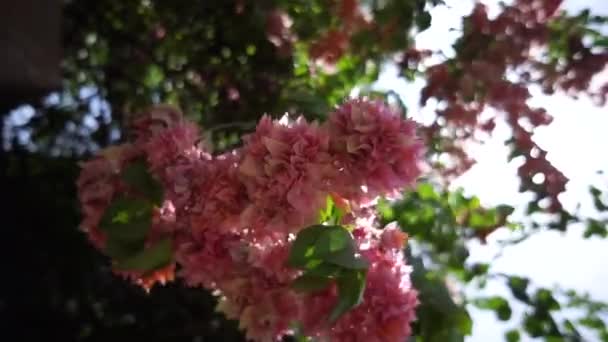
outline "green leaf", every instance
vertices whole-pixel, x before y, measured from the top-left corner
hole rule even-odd
[[[435,191],[432,185],[428,183],[421,183],[420,185],[419,183],[417,190],[418,194],[422,200],[429,200],[438,199],[439,197],[437,193]]]
[[[330,323],[333,323],[346,312],[360,304],[362,300],[365,287],[366,271],[358,270],[351,270],[346,272],[345,272],[337,279],[338,289],[338,302],[330,314],[329,319]]]
[[[506,217],[510,215],[514,212],[514,207],[507,205],[500,205],[496,207],[497,214],[503,217]]]
[[[563,324],[565,331],[572,335],[576,338],[581,339],[581,336],[578,330],[570,320],[566,319],[564,319]]]
[[[341,267],[337,265],[325,262],[321,262],[316,265],[312,267],[307,268],[306,273],[307,274],[312,276],[316,276],[330,278],[337,276],[341,269]]]
[[[603,320],[597,317],[584,317],[579,320],[579,323],[584,326],[592,329],[599,330],[603,330],[607,327],[606,326]]]
[[[328,226],[316,225],[304,229],[298,235],[292,246],[288,260],[289,266],[305,269],[312,269],[320,264],[324,261],[349,269],[367,269],[367,262],[356,254],[356,248],[353,239],[348,230],[340,226]]]
[[[393,209],[390,204],[386,199],[382,198],[378,201],[378,203],[376,209],[381,215],[383,220],[389,222],[394,220],[395,218],[395,214]]]
[[[154,245],[143,250],[133,256],[123,260],[119,260],[116,264],[116,268],[122,270],[132,270],[146,272],[158,269],[167,265],[171,262],[172,252],[172,240],[169,238],[165,238]]]
[[[144,79],[144,84],[149,88],[154,88],[159,86],[162,81],[163,81],[165,76],[164,75],[163,69],[157,65],[153,64],[151,64],[148,68],[147,74],[146,75]]]
[[[534,301],[537,307],[542,310],[552,311],[553,310],[559,310],[560,306],[553,296],[551,291],[547,289],[541,289],[543,288],[537,290],[536,295],[535,293]]]
[[[340,208],[336,206],[334,200],[329,194],[326,198],[326,206],[320,211],[319,216],[319,221],[323,223],[328,223],[332,225],[336,225],[340,223],[344,214],[344,213]]]
[[[472,334],[472,330],[473,322],[469,314],[464,308],[458,316],[457,323],[459,330],[461,334],[467,336]]]
[[[468,204],[468,208],[469,210],[473,210],[477,209],[481,207],[481,203],[479,198],[475,196],[471,198]]]
[[[310,256],[314,253],[315,244],[321,235],[326,226],[320,225],[315,225],[306,228],[300,231],[292,245],[288,259],[288,265],[292,267],[305,267],[311,258]]]
[[[324,289],[331,283],[332,279],[326,277],[308,274],[304,274],[294,280],[291,286],[297,291],[306,292],[313,292],[318,291]]]
[[[526,331],[530,336],[534,337],[538,337],[542,335],[543,335],[543,327],[542,322],[535,318],[534,316],[530,315],[526,315],[524,319],[524,327]]]
[[[593,44],[593,45],[597,47],[608,48],[608,37],[602,37],[600,38],[595,40]]]
[[[520,334],[518,330],[511,330],[505,333],[505,338],[507,341],[508,342],[516,342],[520,341]]]
[[[529,283],[529,279],[521,277],[514,276],[510,276],[507,284],[511,291],[514,297],[518,299],[523,302],[528,303],[529,301],[529,297],[526,291],[527,287]]]
[[[486,309],[493,310],[497,315],[499,319],[505,321],[510,319],[512,312],[508,302],[504,298],[497,296],[492,297],[476,299],[473,304],[482,309]]]
[[[161,184],[155,179],[153,177],[149,171],[146,162],[142,160],[138,160],[131,163],[125,167],[121,174],[123,180],[130,186],[150,200],[155,204],[159,205],[162,201],[163,197],[163,190]]]
[[[420,13],[416,16],[416,26],[418,27],[419,31],[419,32],[423,31],[427,29],[431,26],[432,18],[432,17],[430,13],[425,11]]]
[[[595,235],[599,237],[604,238],[608,235],[608,231],[606,228],[605,224],[595,219],[588,219],[587,222],[587,226],[583,234],[584,238],[589,238]]]
[[[122,260],[130,257],[136,254],[144,248],[144,240],[138,241],[125,241],[114,238],[108,238],[106,241],[105,248],[104,250],[107,255],[116,260]]]
[[[120,241],[129,242],[143,241],[147,234],[152,221],[152,207],[150,203],[145,200],[121,197],[113,201],[103,214],[100,223],[100,229],[107,235],[110,240],[115,239]]]
[[[592,196],[594,205],[597,210],[600,211],[604,211],[608,209],[608,206],[605,205],[602,199],[602,192],[597,188],[593,186],[590,186],[590,192]]]
[[[499,222],[495,210],[489,210],[485,211],[476,211],[472,212],[469,218],[469,225],[472,227],[470,228],[479,229],[487,228],[495,226]]]
[[[354,249],[349,248],[330,255],[325,258],[325,260],[331,263],[348,269],[361,270],[367,269],[369,267],[369,263],[364,259],[362,257],[355,254]]]
[[[328,256],[342,251],[346,249],[352,248],[354,253],[354,247],[352,238],[349,232],[344,228],[340,226],[326,226],[324,230],[320,234],[319,238],[316,242],[312,253],[312,257],[324,259]]]

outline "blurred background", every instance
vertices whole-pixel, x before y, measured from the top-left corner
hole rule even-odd
[[[78,227],[80,218],[75,187],[80,161],[129,135],[123,130],[131,114],[151,104],[173,103],[204,128],[203,140],[217,153],[240,146],[242,134],[252,131],[263,113],[278,117],[286,113],[320,121],[349,95],[383,98],[420,123],[420,134],[427,146],[427,173],[415,189],[405,189],[403,200],[378,203],[383,222],[397,221],[410,236],[408,259],[415,268],[413,280],[421,295],[415,341],[607,341],[608,284],[607,261],[608,180],[603,172],[608,164],[603,148],[608,145],[606,109],[608,46],[608,3],[604,1],[515,0],[511,2],[454,0],[356,0],[96,1],[25,0],[6,2],[0,15],[1,64],[0,69],[0,182],[6,246],[2,249],[8,268],[3,274],[0,295],[0,328],[17,342],[49,337],[64,341],[121,339],[163,341],[243,341],[236,322],[228,321],[214,311],[215,301],[211,293],[176,282],[146,292],[112,274],[108,259],[92,247]]]

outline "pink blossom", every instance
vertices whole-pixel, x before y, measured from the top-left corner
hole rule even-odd
[[[174,126],[165,130],[159,132],[150,138],[147,142],[143,143],[143,148],[146,153],[147,159],[150,165],[153,170],[162,170],[165,166],[169,165],[176,159],[181,156],[192,154],[196,155],[201,152],[195,146],[199,139],[199,135],[198,128],[194,125],[190,123],[179,123]]]
[[[382,232],[380,241],[376,238],[371,245],[367,244],[370,231],[365,227],[357,229],[359,237],[356,242],[365,248],[360,249],[361,254],[370,262],[362,303],[337,320],[333,326],[327,325],[327,318],[337,301],[338,293],[335,284],[322,291],[304,296],[302,300],[305,306],[300,318],[304,331],[307,335],[335,341],[402,341],[411,335],[411,324],[415,318],[415,309],[418,304],[417,293],[412,287],[410,280],[411,267],[406,264],[402,250],[402,245],[398,245],[392,242],[393,238],[399,236],[400,230],[395,226],[391,226]],[[371,232],[372,236],[378,232]],[[391,240],[387,245],[386,240]]]
[[[333,169],[328,151],[329,137],[326,131],[315,123],[309,124],[302,118],[289,124],[273,121],[265,115],[261,120],[255,132],[244,138],[243,158],[239,168],[242,181],[246,187],[251,203],[244,212],[242,217],[254,234],[268,230],[280,233],[294,232],[315,221],[318,210],[323,206],[327,194],[326,187],[332,176]]]
[[[420,174],[419,160],[422,154],[422,145],[416,136],[416,127],[414,122],[401,118],[399,113],[380,101],[373,101],[362,99],[354,99],[344,103],[330,115],[328,123],[330,134],[332,151],[343,168],[342,186],[345,197],[356,197],[373,198],[380,194],[393,194],[405,186],[413,183]]]
[[[409,278],[411,267],[406,265],[400,248],[392,249],[374,247],[361,252],[365,258],[369,260],[371,264],[367,274],[366,286],[362,304],[347,313],[337,321],[328,333],[332,340],[339,341],[402,341],[411,335],[411,324],[415,318],[415,309],[418,304],[417,293],[412,287]]]
[[[206,230],[192,234],[182,233],[177,239],[177,244],[176,259],[182,268],[180,274],[190,286],[203,286],[210,289],[217,289],[219,284],[233,280],[246,274],[249,267],[246,263],[246,245],[238,235],[233,233],[224,233],[213,230]]]
[[[408,235],[400,230],[397,224],[393,222],[384,227],[380,236],[380,246],[387,249],[393,249],[398,250],[402,249],[407,241]]]
[[[184,122],[183,115],[179,109],[175,107],[167,105],[159,105],[157,106],[151,107],[141,112],[136,114],[130,123],[130,131],[134,136],[136,141],[143,143],[148,141],[159,133],[165,131],[169,128]]]
[[[190,224],[193,232],[201,231],[207,229],[240,231],[240,216],[247,203],[247,196],[245,188],[238,178],[238,161],[240,157],[238,153],[229,153],[216,157],[202,166],[192,182],[190,190],[195,198],[190,210]]]
[[[77,184],[84,217],[82,225],[98,249],[105,249],[105,237],[98,224],[106,209],[117,196],[138,196],[121,178],[120,172],[133,161],[145,157],[151,173],[163,188],[163,203],[153,209],[152,223],[144,245],[149,246],[164,238],[171,238],[173,250],[172,263],[153,272],[121,271],[116,273],[149,290],[154,284],[173,280],[175,266],[179,266],[178,274],[189,286],[201,286],[214,291],[220,298],[218,309],[229,318],[238,319],[248,338],[258,341],[278,340],[291,332],[291,323],[300,322],[305,333],[311,336],[338,341],[398,341],[410,335],[417,299],[409,281],[410,267],[406,265],[401,250],[408,236],[393,224],[378,231],[375,213],[371,205],[378,194],[391,195],[401,187],[413,182],[420,171],[417,163],[422,151],[412,122],[403,120],[389,108],[378,102],[352,100],[340,107],[323,126],[301,119],[291,122],[263,117],[254,133],[244,137],[244,148],[218,156],[211,156],[197,146],[198,131],[194,125],[185,121],[178,109],[165,106],[149,109],[133,122],[134,142],[105,150],[100,156],[85,164]],[[357,226],[353,233],[360,254],[370,262],[363,303],[343,316],[333,325],[328,325],[327,318],[339,298],[336,283],[318,292],[302,294],[293,290],[290,285],[302,272],[287,265],[293,235],[308,225],[318,223],[318,214],[330,194],[337,206],[347,213],[342,223]]]
[[[281,341],[283,336],[293,333],[290,327],[297,318],[299,308],[296,304],[297,302],[296,295],[288,286],[274,290],[266,291],[260,297],[252,297],[256,300],[245,308],[239,317],[240,323],[239,327],[246,330],[246,335],[248,339],[259,341]]]

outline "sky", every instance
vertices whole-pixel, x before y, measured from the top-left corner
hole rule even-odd
[[[573,210],[580,201],[580,213],[594,215],[588,188],[592,184],[603,189],[608,188],[608,176],[597,175],[598,170],[608,171],[608,155],[602,147],[608,146],[608,134],[604,133],[608,125],[608,107],[599,108],[593,105],[590,100],[583,98],[576,100],[561,94],[546,96],[533,89],[531,105],[544,107],[554,116],[554,120],[549,126],[537,129],[532,138],[548,152],[548,159],[570,179],[565,193],[559,197],[567,209]],[[515,246],[508,247],[499,258],[493,262],[491,271],[530,276],[538,286],[551,287],[557,284],[564,287],[590,293],[595,299],[608,301],[608,274],[604,260],[608,260],[608,240],[594,239],[582,239],[582,227],[574,227],[565,234],[554,232],[540,233]],[[477,161],[476,165],[452,184],[452,188],[463,187],[468,194],[477,195],[485,205],[508,204],[521,208],[528,197],[517,192],[519,184],[516,175],[517,165],[506,163],[508,152],[503,142],[510,133],[505,125],[498,125],[495,133],[482,145],[472,147],[470,151]],[[416,40],[416,47],[447,51],[452,42],[460,34],[456,31],[450,32],[449,28],[459,28],[462,16],[467,15],[473,7],[473,0],[452,0],[446,2],[448,7],[437,7],[432,10],[432,26],[426,31],[419,34]],[[418,94],[424,83],[420,80],[410,83],[398,77],[396,67],[388,65],[384,70],[376,86],[381,89],[393,90],[399,94],[416,120],[425,121],[432,116],[432,108],[419,109]],[[514,306],[514,321],[501,326],[492,313],[470,308],[474,321],[473,335],[466,340],[470,342],[502,341],[504,331],[517,325],[522,308]],[[491,235],[487,245],[472,244],[470,260],[482,261],[491,258],[497,251],[497,241],[509,236],[505,229]],[[566,0],[563,8],[574,13],[586,8],[591,8],[592,13],[608,15],[608,0],[592,0],[588,1]],[[507,294],[509,290],[497,283],[489,284],[484,293],[491,294]],[[489,6],[491,16],[492,9],[497,10],[497,0],[481,1]],[[599,76],[604,80],[608,79],[608,71]],[[475,289],[466,289],[467,293],[480,293]],[[529,337],[522,336],[522,341],[531,341]]]

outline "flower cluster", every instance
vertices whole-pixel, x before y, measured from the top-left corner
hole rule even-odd
[[[398,112],[377,101],[355,99],[346,102],[332,113],[324,124],[310,123],[304,119],[275,121],[263,116],[254,132],[244,137],[243,148],[213,157],[197,145],[198,130],[174,108],[161,106],[152,108],[136,118],[132,125],[134,141],[104,150],[100,155],[85,164],[77,184],[84,217],[82,226],[96,247],[111,256],[117,273],[148,289],[155,283],[172,280],[174,270],[189,286],[201,286],[215,292],[219,299],[218,309],[228,317],[239,321],[249,339],[263,341],[276,340],[292,332],[297,322],[303,334],[339,341],[401,341],[411,334],[410,325],[414,318],[418,295],[409,282],[410,267],[406,265],[402,251],[407,236],[394,225],[381,230],[374,227],[375,221],[369,202],[379,195],[392,195],[418,178],[422,146],[416,136],[414,123],[402,119]],[[289,266],[287,261],[294,238],[306,226],[319,223],[319,211],[325,207],[328,196],[342,209],[351,208],[343,222],[353,227],[352,235],[357,253],[369,264],[362,303],[329,325],[327,318],[338,299],[337,284],[332,283],[323,289],[305,293],[296,291],[292,284],[303,272]],[[135,213],[151,211],[151,221],[116,207],[116,201],[124,201]],[[136,235],[142,222],[149,222],[149,228],[143,236]],[[158,193],[149,190],[156,182],[162,191],[156,202]],[[136,165],[146,165],[147,178],[137,170]],[[131,222],[132,226],[120,226],[124,222]]]
[[[473,162],[457,141],[476,138],[476,134],[482,131],[490,133],[494,130],[496,118],[484,119],[484,111],[490,107],[504,115],[504,120],[514,133],[508,143],[513,151],[512,157],[521,156],[524,161],[519,168],[518,173],[522,182],[521,191],[531,191],[537,194],[536,202],[546,202],[548,211],[559,213],[562,209],[558,197],[564,190],[569,179],[546,159],[546,152],[532,140],[533,131],[538,127],[550,124],[553,118],[542,108],[536,108],[527,103],[531,96],[529,84],[540,84],[547,95],[559,90],[572,94],[583,92],[602,101],[606,96],[607,85],[600,85],[599,94],[590,89],[592,78],[603,70],[608,60],[608,54],[605,49],[596,49],[584,42],[583,27],[573,27],[574,23],[580,24],[581,18],[568,16],[558,10],[562,0],[517,0],[511,5],[504,5],[500,14],[492,18],[483,4],[477,4],[472,13],[463,20],[463,35],[455,44],[456,55],[444,62],[431,66],[426,70],[427,84],[422,90],[421,99],[423,105],[431,98],[439,102],[438,121],[423,130],[425,139],[453,158],[451,165],[443,166],[443,176],[458,176],[472,166]],[[542,181],[534,183],[534,175],[543,175]],[[410,55],[416,55],[411,52],[402,58],[407,61]],[[441,169],[442,165],[433,165],[433,169]]]

